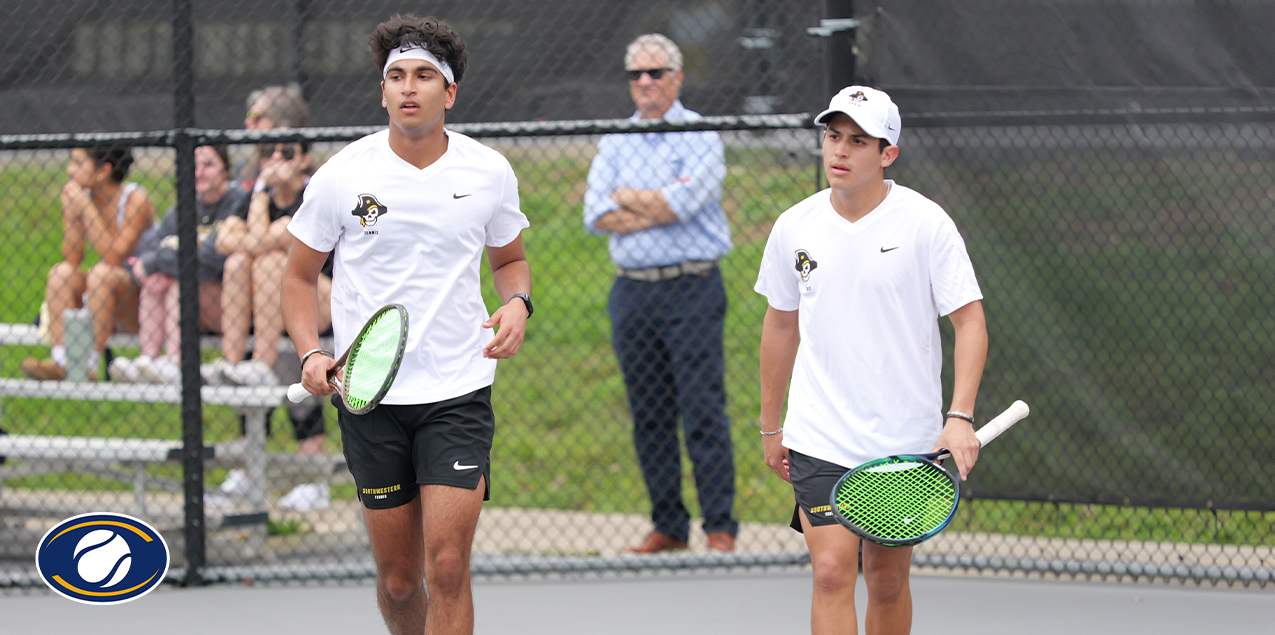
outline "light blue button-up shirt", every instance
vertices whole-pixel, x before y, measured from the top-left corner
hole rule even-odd
[[[642,190],[658,190],[680,221],[624,235],[611,234],[608,251],[614,263],[625,268],[648,268],[690,261],[718,260],[730,251],[732,244],[729,227],[719,200],[726,171],[723,143],[717,132],[689,132],[610,134],[602,137],[588,176],[584,207],[584,222],[587,232],[595,234],[608,233],[594,227],[597,220],[607,213],[621,208],[610,196],[616,189],[627,187]],[[676,100],[663,117],[667,120],[691,120],[701,118],[699,114],[686,109]],[[636,112],[630,119],[641,119]]]

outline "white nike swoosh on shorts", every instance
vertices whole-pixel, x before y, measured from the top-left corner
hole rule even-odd
[[[475,465],[461,465],[458,460],[453,464],[453,469],[460,471],[472,469],[475,469],[479,466]]]

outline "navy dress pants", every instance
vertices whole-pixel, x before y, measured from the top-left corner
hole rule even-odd
[[[652,503],[651,515],[655,529],[677,540],[688,540],[690,517],[682,498],[681,461],[678,433],[679,420],[684,431],[706,532],[723,531],[735,536],[738,526],[732,512],[735,489],[735,474],[730,426],[725,409],[723,338],[726,298],[719,268],[702,275],[686,275],[660,282],[647,282],[618,277],[610,293],[609,312],[613,328],[613,345],[625,380],[634,426],[635,449]]]

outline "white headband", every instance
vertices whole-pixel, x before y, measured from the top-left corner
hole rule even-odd
[[[413,46],[409,48],[397,48],[390,52],[383,70],[383,78],[388,75],[388,71],[391,65],[400,60],[407,59],[414,59],[426,61],[434,65],[442,74],[449,84],[455,83],[453,71],[447,63],[440,60],[429,51],[419,46]]]

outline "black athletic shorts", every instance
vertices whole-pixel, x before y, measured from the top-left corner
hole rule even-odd
[[[789,473],[794,489],[796,503],[791,522],[791,527],[799,532],[803,532],[797,510],[804,511],[808,520],[812,526],[825,526],[837,523],[832,510],[831,501],[832,492],[838,480],[852,469],[790,450],[789,455]]]
[[[370,509],[389,509],[409,503],[419,495],[418,485],[445,485],[472,490],[477,488],[480,478],[485,477],[484,501],[490,498],[490,455],[495,427],[488,386],[459,397],[435,403],[415,405],[380,405],[362,416],[349,413],[335,396],[332,401],[337,406],[345,457],[363,505]]]

